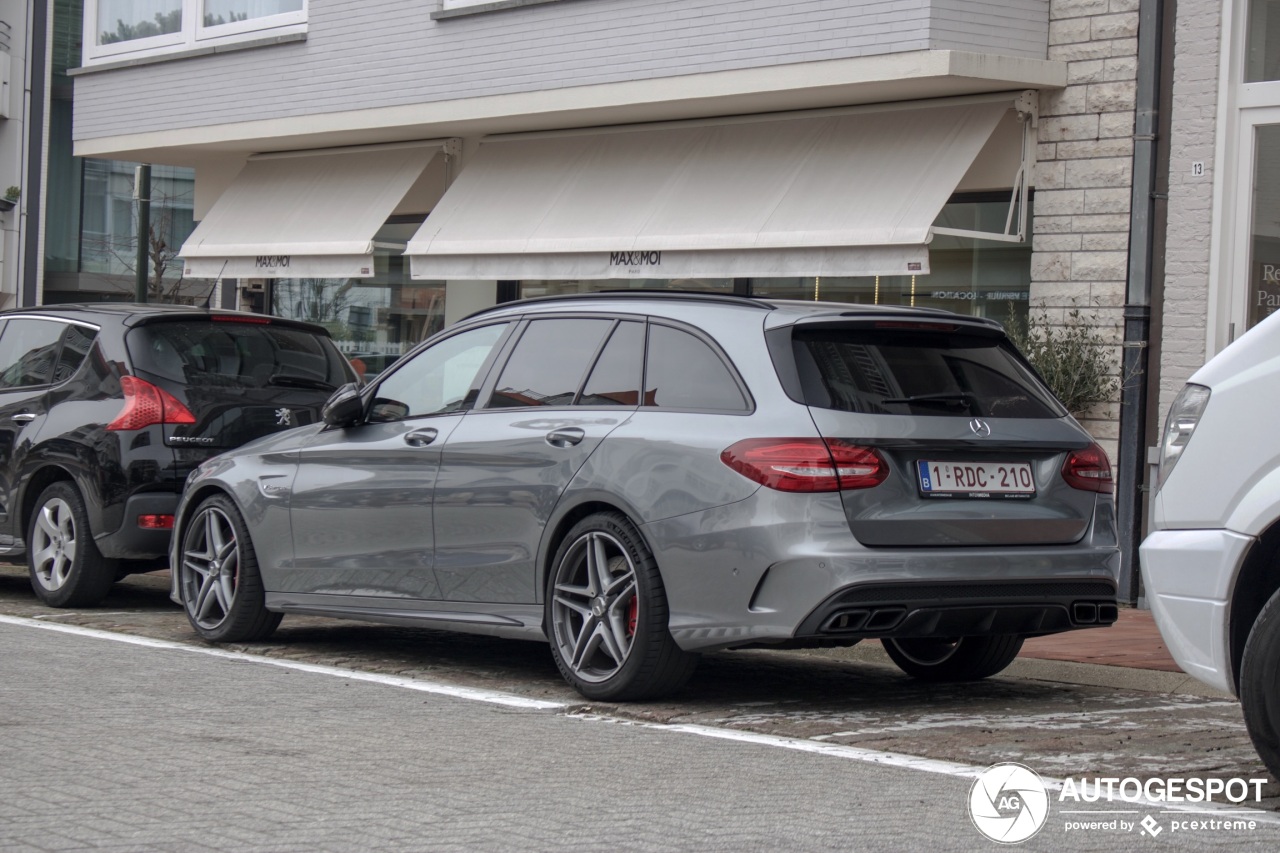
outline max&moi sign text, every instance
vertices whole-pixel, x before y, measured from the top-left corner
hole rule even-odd
[[[611,252],[609,262],[610,266],[638,267],[645,266],[661,266],[661,251],[631,251],[629,252]]]

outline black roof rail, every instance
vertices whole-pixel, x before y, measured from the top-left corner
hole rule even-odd
[[[700,302],[746,306],[768,311],[775,310],[775,306],[750,296],[702,291],[693,291],[662,289],[635,289],[602,290],[585,293],[545,295],[501,303],[472,313],[461,319],[466,320],[492,312],[517,306],[591,298],[627,298],[670,299],[679,301]]]

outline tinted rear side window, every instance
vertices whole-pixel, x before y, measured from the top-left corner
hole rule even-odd
[[[68,379],[76,373],[96,339],[96,330],[76,325],[70,325],[63,336],[62,345],[54,371],[54,382],[61,382]]]
[[[534,321],[529,324],[503,370],[487,408],[500,408],[542,406],[566,406],[572,403],[586,373],[613,321],[601,319],[548,319]]]
[[[218,321],[175,321],[145,325],[132,330],[126,337],[127,346],[135,367],[139,370],[182,383],[221,386],[313,388],[321,390],[334,388],[353,379],[341,354],[324,338],[298,329],[271,324]]]
[[[8,320],[0,337],[0,388],[4,389],[48,385],[52,379],[54,362],[59,349],[60,340],[68,324],[54,321],[19,318]]]
[[[845,330],[797,331],[793,337],[793,349],[807,404],[816,407],[870,414],[970,417],[1035,418],[1058,418],[1066,415],[1062,407],[1023,364],[1007,342],[997,337],[946,333],[849,329]]]
[[[700,409],[737,412],[749,410],[749,406],[731,370],[709,345],[692,334],[678,329],[654,324],[650,328],[645,384],[644,405],[672,409]]]
[[[636,322],[623,322],[615,329],[592,371],[577,405],[592,406],[626,406],[633,407],[639,405],[641,372],[643,360],[644,325]]]

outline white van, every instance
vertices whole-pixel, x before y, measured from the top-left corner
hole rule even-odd
[[[1141,547],[1141,574],[1157,624],[1175,660],[1186,672],[1211,685],[1239,696],[1250,736],[1271,773],[1280,778],[1280,313],[1257,325],[1195,373],[1175,400],[1163,429],[1153,530]]]

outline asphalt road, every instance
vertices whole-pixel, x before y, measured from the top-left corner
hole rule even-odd
[[[127,850],[756,849],[993,849],[970,820],[967,806],[974,775],[996,762],[1020,761],[1049,780],[1095,776],[1255,778],[1265,775],[1246,740],[1236,704],[1228,700],[1010,678],[947,688],[919,686],[878,663],[755,652],[708,656],[690,686],[667,702],[626,706],[587,705],[561,682],[543,645],[315,619],[286,619],[273,642],[241,648],[241,657],[197,641],[156,575],[128,579],[101,609],[56,612],[37,605],[21,570],[0,568],[0,850]],[[1222,829],[1223,811],[1199,816],[1154,803],[1064,803],[1052,789],[1044,827],[1022,849],[1109,849],[1136,842],[1194,850],[1217,844],[1272,850],[1280,846],[1280,815],[1253,811],[1254,829]],[[1143,835],[1139,821],[1149,816],[1158,835]]]

